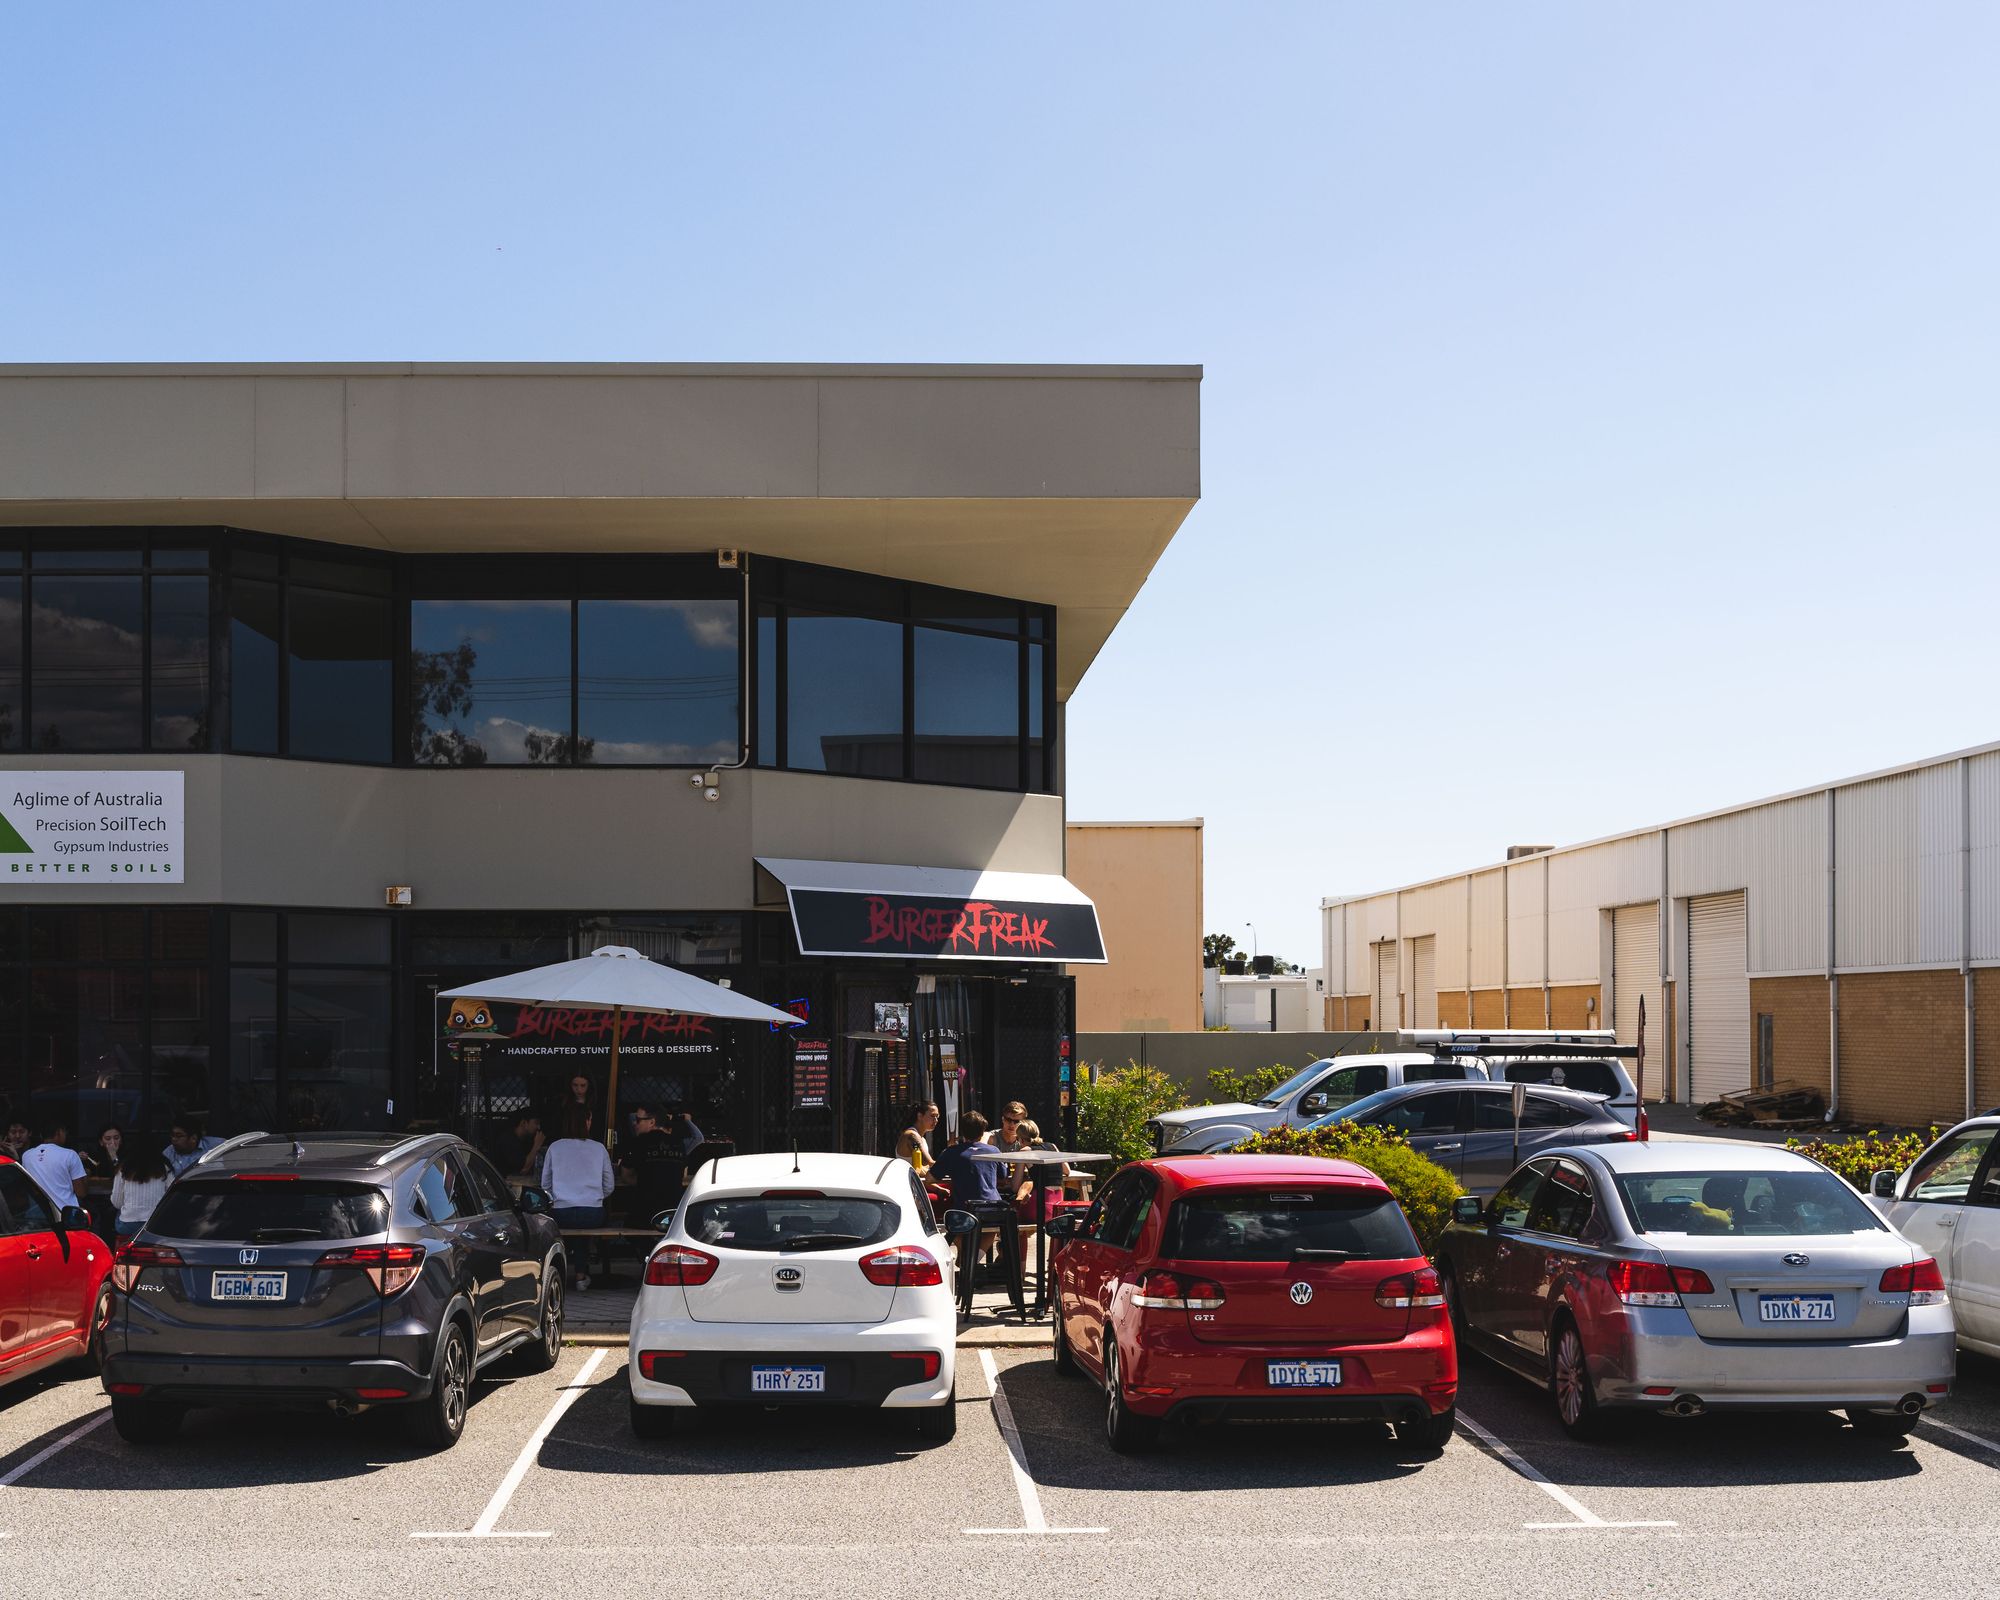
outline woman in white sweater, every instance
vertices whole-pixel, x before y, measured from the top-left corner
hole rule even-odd
[[[554,1221],[563,1229],[603,1227],[605,1218],[604,1203],[615,1187],[615,1174],[606,1148],[591,1138],[591,1116],[583,1106],[573,1104],[565,1108],[562,1136],[549,1145],[543,1155],[542,1185],[549,1193]],[[572,1253],[572,1261],[580,1266],[573,1283],[576,1289],[589,1289],[589,1241],[584,1241],[584,1248]]]
[[[121,1245],[143,1228],[171,1182],[164,1158],[148,1138],[134,1137],[124,1141],[117,1170],[113,1179],[111,1200],[116,1213],[115,1238]]]

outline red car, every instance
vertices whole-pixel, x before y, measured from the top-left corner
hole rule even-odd
[[[10,1381],[77,1358],[95,1358],[112,1313],[113,1293],[107,1281],[112,1264],[112,1248],[90,1230],[80,1210],[59,1208],[16,1161],[0,1155],[0,1382]]]
[[[1220,1154],[1149,1160],[1123,1168],[1103,1187],[1086,1215],[1056,1220],[1054,1336],[1057,1369],[1096,1376],[1106,1390],[1106,1431],[1113,1448],[1126,1453],[1155,1443],[1166,1421],[1278,1419],[1387,1420],[1402,1440],[1441,1450],[1455,1423],[1456,1349],[1439,1282],[1396,1201],[1379,1177],[1352,1163],[1311,1158]]]

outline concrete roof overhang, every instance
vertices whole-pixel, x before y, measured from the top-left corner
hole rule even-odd
[[[1199,367],[516,364],[0,365],[0,526],[223,525],[398,551],[696,551],[723,547],[1054,604],[1059,612],[1058,693],[1069,695],[1199,495]]]

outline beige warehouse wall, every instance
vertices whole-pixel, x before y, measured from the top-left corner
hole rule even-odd
[[[1195,819],[1181,823],[1071,823],[1067,828],[1067,877],[1096,902],[1109,960],[1103,965],[1071,968],[1076,981],[1077,1029],[1081,1032],[1194,1032],[1202,1029],[1202,821]]]

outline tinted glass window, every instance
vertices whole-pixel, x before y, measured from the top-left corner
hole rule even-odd
[[[291,967],[286,990],[285,1048],[286,1126],[296,1129],[377,1129],[388,1125],[387,1103],[391,1088],[390,1035],[390,982],[387,972]]]
[[[44,751],[137,749],[142,741],[143,636],[141,578],[136,575],[117,577],[37,577],[32,589],[33,748]]]
[[[756,759],[759,765],[772,766],[778,764],[778,691],[779,687],[778,644],[779,623],[774,608],[760,608],[756,623]]]
[[[1031,791],[1049,792],[1055,788],[1055,775],[1052,769],[1052,756],[1045,725],[1045,648],[1039,644],[1029,644],[1027,651],[1027,694],[1028,786]]]
[[[1581,1121],[1587,1114],[1582,1108],[1546,1097],[1531,1094],[1526,1097],[1521,1123],[1523,1129],[1544,1129],[1566,1127]]]
[[[1589,1114],[1586,1110],[1555,1099],[1530,1093],[1526,1098],[1520,1125],[1523,1130],[1571,1126]],[[1473,1124],[1475,1129],[1487,1131],[1511,1131],[1514,1126],[1511,1095],[1504,1091],[1482,1091],[1473,1090],[1474,1111]]]
[[[1383,1110],[1371,1114],[1366,1120],[1408,1134],[1448,1132],[1457,1129],[1461,1094],[1448,1090],[1403,1097]]]
[[[1405,1083],[1432,1081],[1463,1081],[1467,1076],[1467,1069],[1463,1063],[1454,1061],[1419,1063],[1406,1065],[1402,1071]]]
[[[1284,1103],[1288,1098],[1317,1077],[1324,1069],[1324,1062],[1315,1062],[1302,1069],[1257,1102],[1260,1106],[1275,1107]]]
[[[1107,1191],[1092,1236],[1107,1245],[1128,1250],[1137,1242],[1155,1185],[1149,1175],[1137,1172],[1116,1179]]]
[[[1538,1164],[1519,1169],[1489,1203],[1488,1215],[1496,1224],[1516,1227],[1524,1225],[1537,1195],[1546,1178],[1546,1165]]]
[[[1337,1251],[1359,1259],[1404,1260],[1423,1254],[1395,1199],[1379,1192],[1332,1188],[1289,1191],[1198,1194],[1176,1201],[1169,1214],[1163,1256],[1202,1261],[1289,1261],[1296,1250]]]
[[[802,1195],[797,1196],[770,1195],[718,1198],[701,1201],[688,1208],[685,1231],[697,1242],[750,1251],[807,1251],[819,1249],[845,1249],[886,1240],[895,1232],[900,1216],[899,1208],[889,1201],[871,1197]]]
[[[23,735],[24,681],[22,651],[22,581],[17,575],[0,579],[0,751],[21,749]]]
[[[1547,1084],[1615,1097],[1622,1087],[1613,1067],[1601,1061],[1530,1061],[1507,1063],[1503,1081]]]
[[[920,628],[914,629],[915,711],[913,776],[920,780],[995,788],[1019,788],[1020,647],[1012,640]]]
[[[1980,1163],[1995,1139],[1996,1128],[1979,1127],[1948,1136],[1918,1161],[1905,1188],[1905,1199],[1957,1203],[1965,1200]]]
[[[279,740],[281,604],[277,584],[239,580],[231,589],[230,654],[230,740],[232,749],[254,753],[277,753]]]
[[[793,768],[887,778],[903,777],[903,627],[897,623],[859,618],[821,616],[792,612],[787,627],[787,765]]]
[[[513,1194],[496,1168],[485,1156],[468,1149],[459,1149],[454,1153],[472,1178],[479,1201],[478,1209],[488,1213],[512,1211],[514,1207]]]
[[[596,764],[703,764],[736,759],[739,753],[739,673],[738,607],[733,600],[584,600],[578,606],[578,759]]]
[[[390,1212],[384,1192],[369,1185],[323,1181],[264,1182],[196,1181],[183,1179],[171,1185],[146,1226],[151,1234],[167,1239],[275,1242],[366,1237],[386,1231]]]
[[[923,1231],[930,1233],[937,1231],[939,1224],[924,1186],[913,1169],[910,1175],[912,1193],[913,1213]]]
[[[54,1225],[54,1212],[46,1196],[18,1166],[9,1165],[0,1168],[0,1225],[9,1233],[31,1232],[52,1229]]]
[[[421,600],[410,603],[411,759],[424,765],[544,764],[564,758],[570,731],[571,607],[567,600]]]
[[[386,964],[389,960],[390,932],[387,918],[379,915],[345,915],[295,913],[288,918],[289,960],[299,963],[322,963]]]
[[[1533,1199],[1526,1224],[1529,1230],[1569,1238],[1580,1237],[1591,1213],[1592,1193],[1588,1179],[1580,1170],[1565,1162],[1551,1169]]]
[[[292,755],[385,764],[391,756],[391,671],[392,611],[387,599],[293,586],[288,595],[289,751]]]
[[[205,750],[210,748],[209,707],[209,625],[208,580],[203,577],[151,578],[151,740],[154,748],[165,750]]]
[[[1339,1068],[1316,1085],[1312,1093],[1327,1096],[1330,1106],[1337,1106],[1380,1091],[1387,1086],[1388,1070],[1386,1065],[1374,1064]]]
[[[457,1168],[439,1156],[428,1162],[418,1181],[418,1191],[425,1214],[432,1223],[441,1224],[456,1220],[466,1209],[477,1210],[478,1206],[467,1207],[460,1202],[466,1186]]]
[[[1883,1224],[1846,1181],[1827,1171],[1797,1170],[1776,1172],[1619,1175],[1615,1180],[1632,1223],[1639,1232],[1733,1236],[1834,1235],[1877,1231]]]

